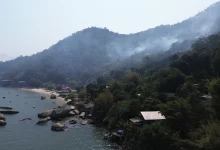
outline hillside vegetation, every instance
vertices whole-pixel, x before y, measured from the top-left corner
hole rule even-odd
[[[220,33],[209,36],[208,38],[202,38],[198,40],[193,44],[193,49],[187,52],[175,54],[171,56],[169,61],[156,66],[152,65],[149,61],[144,61],[142,67],[134,68],[128,74],[121,71],[114,71],[107,77],[101,77],[97,79],[97,84],[89,84],[86,89],[88,97],[87,98],[95,102],[95,106],[93,111],[93,115],[96,122],[98,124],[108,121],[108,128],[110,132],[119,129],[124,131],[124,137],[121,143],[125,149],[132,150],[141,150],[145,149],[152,150],[163,150],[165,149],[174,150],[178,149],[183,150],[220,150],[220,144],[220,81],[219,75],[220,69]],[[166,120],[150,122],[146,122],[141,126],[131,123],[130,118],[136,117],[140,117],[140,111],[160,111],[166,118]]]

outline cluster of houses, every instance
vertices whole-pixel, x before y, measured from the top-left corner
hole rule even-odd
[[[59,93],[60,97],[64,97],[63,98],[70,94],[75,93],[77,93],[77,90],[73,89],[69,88],[71,87],[66,87],[64,86],[63,85],[62,90],[56,92]]]

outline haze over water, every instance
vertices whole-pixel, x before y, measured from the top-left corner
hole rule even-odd
[[[6,106],[11,107],[20,112],[19,114],[11,115],[5,115],[7,123],[7,125],[3,127],[0,127],[0,132],[1,136],[0,141],[1,145],[0,150],[16,150],[47,150],[51,149],[56,150],[68,150],[72,149],[77,150],[113,150],[113,144],[103,140],[102,134],[102,130],[91,125],[84,126],[78,123],[75,127],[70,128],[64,132],[54,132],[50,130],[52,122],[48,122],[47,124],[42,126],[36,125],[37,119],[38,121],[37,115],[38,113],[51,108],[55,107],[60,104],[58,101],[47,98],[46,100],[40,100],[40,94],[24,91],[18,89],[2,88],[0,86],[0,106]],[[28,120],[24,122],[20,120],[25,118],[32,118],[32,120]],[[1,98],[5,95],[5,99]],[[56,102],[55,104],[51,102]],[[32,107],[35,106],[35,108]]]

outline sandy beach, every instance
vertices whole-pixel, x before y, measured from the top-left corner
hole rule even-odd
[[[21,88],[21,90],[33,92],[38,93],[44,95],[42,96],[50,97],[52,93],[53,94],[56,95],[57,98],[55,99],[61,103],[66,103],[65,99],[61,97],[58,97],[59,95],[60,94],[54,91],[47,90],[42,88],[32,88],[34,89],[28,88]]]

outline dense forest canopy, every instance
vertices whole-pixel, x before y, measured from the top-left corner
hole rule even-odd
[[[132,150],[141,150],[145,149],[154,150],[163,150],[165,149],[174,150],[178,149],[183,150],[216,150],[220,149],[220,132],[219,128],[220,122],[220,80],[219,75],[220,67],[220,32],[205,38],[201,38],[194,43],[191,50],[187,52],[170,55],[170,59],[165,62],[161,63],[156,66],[149,61],[143,60],[142,67],[134,68],[129,72],[114,71],[108,76],[98,78],[97,84],[89,84],[86,89],[87,94],[89,99],[95,102],[93,113],[96,123],[102,123],[107,121],[109,131],[113,131],[119,129],[124,131],[124,137],[121,143],[125,149]],[[140,118],[140,111],[160,111],[166,118],[166,120],[150,122],[146,122],[141,125],[134,124],[128,119],[133,118]],[[108,85],[108,88],[102,85]],[[145,59],[150,59],[150,57]]]
[[[4,62],[0,62],[0,79],[7,79],[16,81],[23,80],[28,82],[30,86],[36,87],[37,86],[42,86],[43,83],[56,83],[54,84],[68,83],[73,80],[86,84],[94,81],[94,79],[101,75],[110,73],[108,71],[136,66],[146,55],[153,57],[148,61],[154,61],[157,59],[151,59],[157,57],[161,59],[166,59],[166,56],[175,52],[181,52],[190,49],[192,41],[200,37],[204,37],[217,32],[220,28],[219,24],[220,18],[220,3],[216,3],[199,14],[180,23],[173,25],[164,25],[134,34],[124,35],[112,32],[107,29],[102,29],[93,27],[74,33],[70,36],[60,41],[49,48],[31,56],[21,56],[13,60]],[[169,53],[163,53],[169,49]]]

